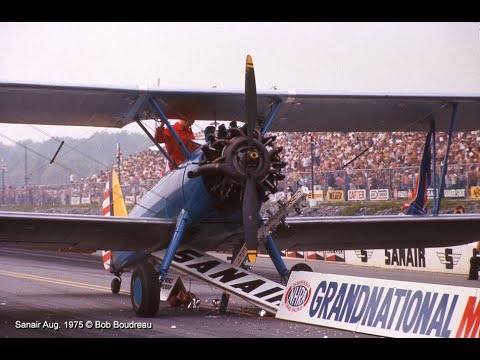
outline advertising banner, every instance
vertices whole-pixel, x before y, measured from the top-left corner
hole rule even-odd
[[[382,336],[393,337],[450,338],[459,337],[478,337],[480,319],[479,290],[472,288],[418,283],[307,272],[292,272],[279,307],[276,317],[281,319]]]

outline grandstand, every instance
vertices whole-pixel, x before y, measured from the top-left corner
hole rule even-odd
[[[322,201],[330,201],[329,194],[334,191],[343,195],[342,200],[378,200],[407,199],[413,190],[422,154],[425,134],[416,132],[367,132],[357,133],[276,133],[278,146],[284,146],[283,159],[288,164],[284,170],[287,176],[280,187],[312,186],[312,159],[313,161],[313,183],[315,187],[315,199]],[[2,196],[3,205],[44,204],[63,204],[100,202],[109,169],[96,173],[68,185],[54,187],[50,186],[6,187]],[[480,131],[454,133],[455,138],[451,145],[446,180],[446,197],[480,199]],[[157,183],[166,171],[166,162],[160,152],[148,149],[123,159],[119,171],[126,200],[134,202]],[[446,149],[447,135],[439,131],[436,138],[437,154],[437,176],[439,175]],[[343,169],[344,165],[365,150],[364,154]]]

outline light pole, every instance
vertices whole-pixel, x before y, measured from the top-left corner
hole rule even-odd
[[[1,161],[2,180],[2,205],[6,204],[5,203],[5,179],[6,165],[3,159]]]
[[[25,145],[25,163],[24,161],[25,167],[25,189],[27,189],[28,182],[28,178],[27,173],[28,175],[27,159],[27,148]]]
[[[314,144],[313,137],[312,133],[310,133],[311,151],[311,187],[312,199],[315,199],[314,194]]]
[[[120,170],[120,166],[122,158],[122,154],[121,152],[119,143],[117,143],[116,156],[117,162],[117,166],[119,183],[121,184]]]

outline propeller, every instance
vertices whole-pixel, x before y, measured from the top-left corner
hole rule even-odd
[[[246,58],[245,81],[245,125],[239,129],[233,121],[228,129],[217,131],[217,135],[211,135],[209,144],[203,146],[204,159],[197,168],[186,173],[189,178],[203,176],[206,187],[218,201],[221,207],[242,207],[242,212],[244,235],[248,258],[251,263],[256,262],[257,253],[260,204],[268,200],[268,194],[277,192],[277,184],[286,177],[280,170],[287,165],[278,157],[284,148],[275,146],[275,136],[264,137],[256,128],[262,120],[257,111],[257,97],[254,68],[252,59],[249,54]]]
[[[258,165],[258,160],[259,156],[254,146],[253,138],[257,115],[257,101],[255,77],[253,62],[251,56],[247,55],[246,59],[245,82],[245,105],[247,125],[248,149],[244,157],[244,161],[247,177],[244,190],[242,208],[242,212],[244,231],[244,237],[247,248],[247,254],[249,262],[255,263],[257,255],[257,236],[259,224],[259,200],[255,177],[255,170]]]
[[[253,136],[257,115],[257,100],[256,87],[255,74],[254,70],[253,61],[250,55],[247,55],[246,61],[245,80],[245,103],[247,126],[248,145],[253,151]]]

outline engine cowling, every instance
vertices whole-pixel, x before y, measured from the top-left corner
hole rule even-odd
[[[220,126],[216,135],[209,135],[208,144],[203,146],[204,160],[197,169],[186,174],[189,178],[203,176],[206,186],[219,202],[219,207],[241,207],[248,174],[254,177],[259,199],[263,202],[268,200],[268,195],[277,192],[278,182],[286,177],[281,172],[286,165],[280,158],[283,147],[275,147],[276,136],[263,137],[258,130],[254,130],[253,146],[249,146],[248,137],[246,133],[246,127],[238,128],[233,121],[228,130],[224,125]]]

